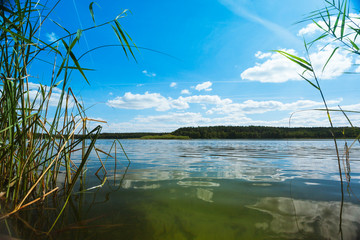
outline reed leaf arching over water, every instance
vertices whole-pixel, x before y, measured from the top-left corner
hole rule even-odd
[[[126,55],[130,54],[135,58],[130,45],[132,41],[129,36],[122,28],[119,21],[127,11],[123,12],[113,20],[71,33],[57,23],[57,25],[67,31],[67,35],[51,43],[41,39],[40,31],[44,22],[50,21],[49,17],[61,0],[54,2],[52,6],[43,5],[29,0],[1,0],[0,6],[0,135],[0,219],[4,219],[14,213],[51,195],[60,194],[69,195],[83,174],[90,152],[95,149],[95,142],[101,130],[101,125],[89,130],[86,123],[93,120],[86,117],[85,108],[78,100],[69,85],[70,75],[75,71],[79,72],[86,82],[89,82],[85,74],[88,69],[81,66],[74,50],[79,43],[82,32],[91,30],[108,25],[112,25]],[[40,61],[45,61],[49,63],[48,56],[52,56],[52,70],[49,74],[48,85],[33,83],[30,68]],[[71,158],[76,151],[82,151],[80,163],[74,163]],[[91,3],[89,7],[91,16],[95,25],[95,20]],[[86,137],[91,140],[85,143]]]

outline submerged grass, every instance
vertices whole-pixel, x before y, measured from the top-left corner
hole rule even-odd
[[[48,18],[61,0],[54,2],[52,6],[42,5],[38,2],[14,0],[1,0],[0,5],[0,150],[0,217],[1,221],[20,210],[43,200],[51,195],[64,195],[66,199],[64,209],[76,184],[82,184],[85,176],[85,170],[87,161],[91,152],[96,149],[95,144],[101,130],[100,124],[92,129],[87,128],[89,122],[97,122],[97,120],[87,118],[83,104],[78,101],[69,84],[71,74],[76,70],[88,82],[85,73],[88,69],[81,67],[79,61],[74,52],[83,32],[107,25],[112,25],[114,31],[119,40],[125,54],[135,57],[130,45],[133,41],[122,28],[119,22],[119,18],[123,17],[126,11],[123,12],[113,20],[71,33],[57,23],[56,24],[67,32],[69,34],[49,44],[41,38],[40,30],[43,24],[51,19]],[[52,77],[46,80],[49,84],[33,84],[30,68],[41,61],[49,63],[48,56],[52,57],[52,71],[48,74]],[[81,151],[81,161],[73,162],[73,156],[76,151]],[[89,7],[91,16],[95,20],[91,3]],[[49,231],[54,227],[55,221]]]

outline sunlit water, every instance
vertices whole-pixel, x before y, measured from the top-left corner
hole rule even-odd
[[[216,239],[360,239],[360,203],[356,198],[360,193],[360,181],[359,142],[351,148],[350,156],[351,172],[350,188],[344,176],[344,200],[342,218],[340,222],[341,194],[338,164],[333,141],[327,140],[290,141],[284,140],[178,140],[121,140],[131,163],[127,169],[128,163],[121,149],[117,148],[117,158],[116,172],[113,160],[108,159],[105,165],[107,169],[107,181],[102,188],[96,188],[83,194],[76,194],[73,201],[77,214],[70,213],[68,219],[72,226],[55,234],[55,239],[201,239],[207,240]],[[101,166],[94,153],[88,165],[87,188],[99,185],[102,181],[92,175]],[[113,141],[99,140],[97,147],[108,151]],[[344,141],[339,143],[341,158],[344,153]],[[104,176],[102,169],[99,175]]]

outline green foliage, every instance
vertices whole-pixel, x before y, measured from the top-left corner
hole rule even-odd
[[[55,2],[53,6],[40,5],[35,1],[3,0],[0,6],[0,168],[0,219],[5,218],[23,208],[41,200],[59,190],[66,195],[70,195],[75,185],[82,176],[91,151],[95,150],[95,142],[102,128],[98,126],[93,129],[88,129],[86,123],[93,120],[87,118],[83,105],[79,102],[69,86],[70,75],[74,71],[79,72],[88,84],[89,82],[85,74],[88,69],[81,67],[79,59],[74,52],[83,31],[87,31],[113,23],[117,26],[115,33],[122,33],[118,40],[127,43],[122,47],[126,55],[128,51],[134,56],[130,46],[131,40],[119,24],[118,20],[119,16],[108,22],[71,33],[59,24],[55,23],[69,34],[49,44],[40,38],[39,32],[43,24],[49,20],[49,16],[60,1]],[[44,55],[54,57],[54,62],[49,87],[38,83],[38,89],[34,92],[30,85],[31,66],[39,63]],[[50,101],[54,100],[52,94],[55,90],[60,92],[56,107],[51,110]],[[76,165],[71,158],[78,149],[82,150],[81,161]],[[94,19],[91,3],[90,10],[92,18]],[[60,171],[65,172],[65,176],[61,177]],[[55,63],[60,59],[60,66]],[[75,139],[76,134],[81,137]],[[85,143],[86,138],[91,139]],[[63,47],[59,47],[60,41]]]
[[[188,136],[193,139],[327,139],[332,138],[331,129],[337,138],[356,138],[360,133],[360,128],[347,127],[341,128],[327,128],[323,127],[303,128],[269,127],[259,126],[215,126],[211,127],[188,127],[180,128],[171,133],[172,134],[178,136]]]

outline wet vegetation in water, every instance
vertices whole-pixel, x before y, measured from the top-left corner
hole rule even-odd
[[[96,140],[101,130],[101,125],[88,128],[89,122],[100,122],[86,117],[85,108],[73,92],[70,85],[71,76],[76,72],[88,83],[85,73],[88,69],[80,66],[80,59],[75,52],[80,40],[83,31],[90,31],[103,26],[111,25],[125,53],[133,55],[130,45],[131,40],[119,23],[120,17],[124,17],[126,10],[110,21],[96,25],[91,2],[89,15],[94,21],[94,25],[74,32],[69,31],[58,23],[53,24],[65,31],[65,35],[49,43],[41,32],[42,26],[50,20],[51,13],[55,10],[60,1],[43,3],[38,1],[2,0],[0,4],[0,138],[0,220],[6,227],[10,236],[13,231],[8,218],[28,209],[36,208],[49,198],[61,199],[60,204],[46,205],[45,210],[49,207],[59,210],[48,213],[58,216],[46,218],[52,223],[47,225],[48,229],[40,228],[39,233],[50,233],[55,226],[69,202],[74,188],[85,185],[86,167],[91,152],[96,151],[99,161],[103,157],[114,157],[96,147]],[[40,82],[35,77],[36,73],[32,72],[33,67],[45,62],[49,67],[49,72],[45,73],[49,78]],[[37,229],[36,221],[24,219],[29,228]],[[81,152],[81,157],[75,160],[74,156],[77,152]],[[106,177],[102,176],[100,183],[106,181]],[[81,134],[81,138],[75,138],[75,134]],[[102,166],[102,172],[107,170]],[[118,150],[122,151],[119,145]],[[44,209],[40,206],[39,210]]]

